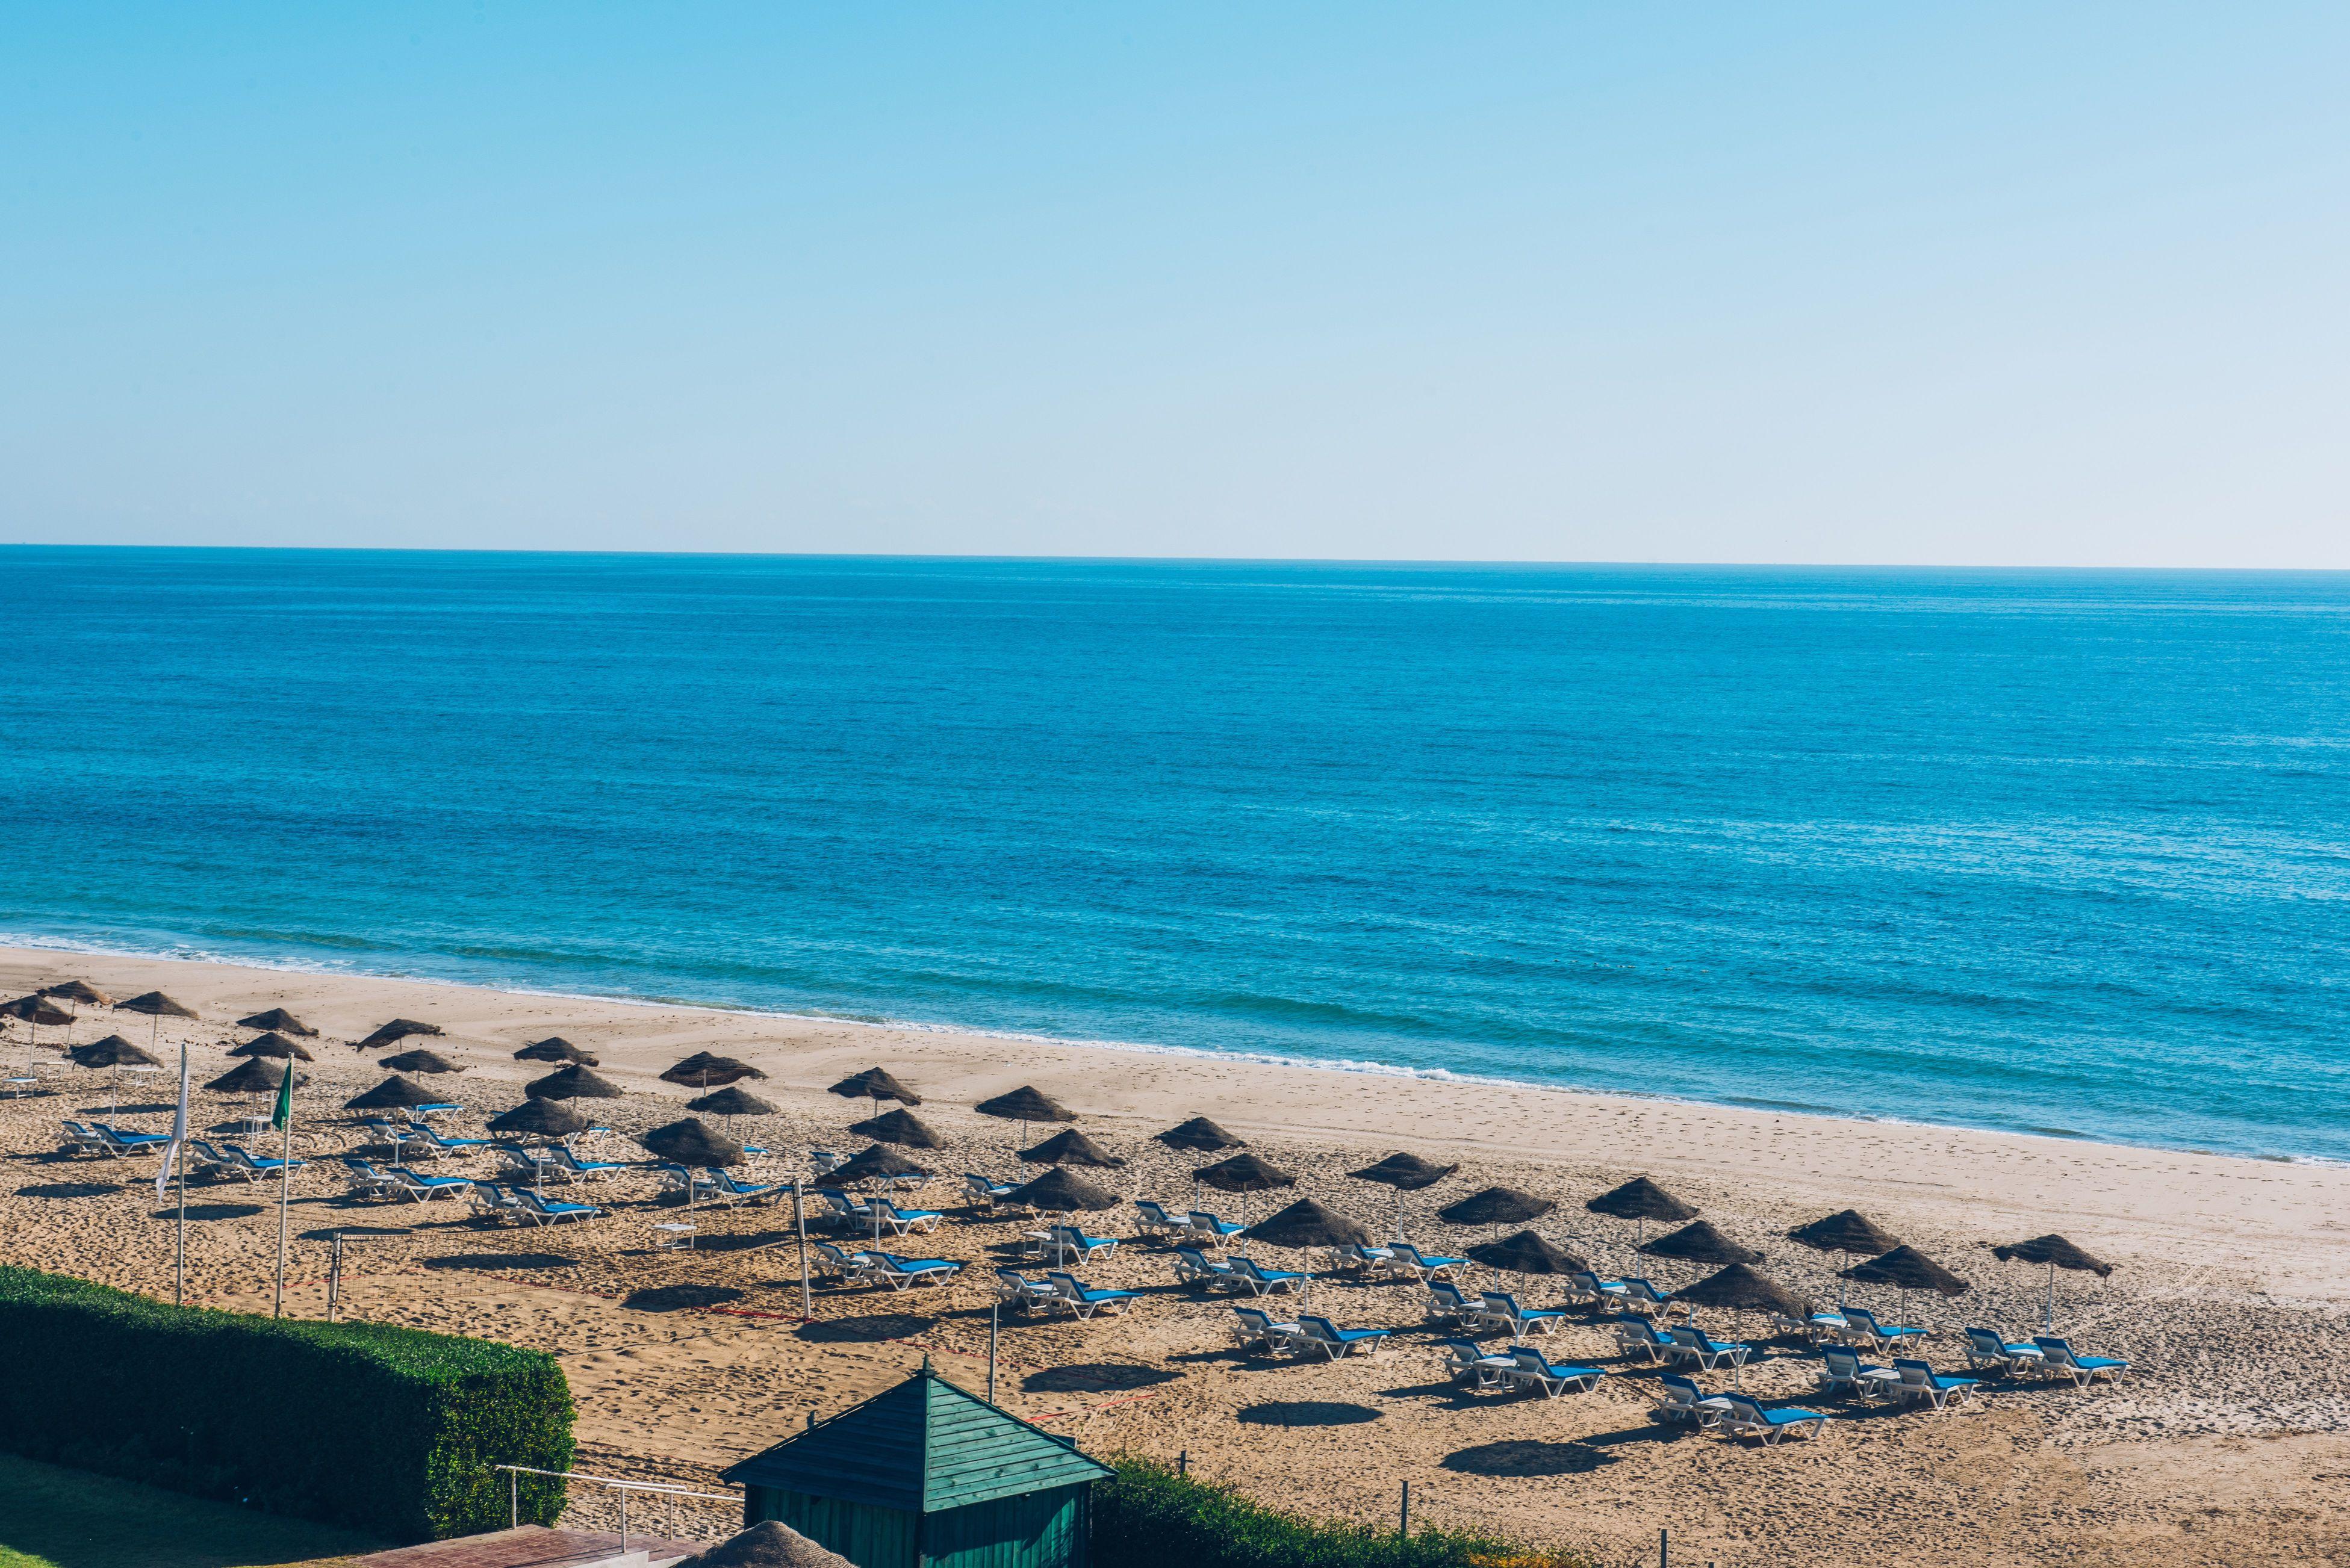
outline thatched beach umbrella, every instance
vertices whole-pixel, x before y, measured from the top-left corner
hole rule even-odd
[[[1024,1085],[1017,1089],[979,1103],[974,1108],[981,1114],[1000,1119],[1015,1120],[1021,1124],[1020,1143],[1026,1140],[1026,1125],[1032,1122],[1069,1123],[1077,1120],[1077,1116],[1034,1086]]]
[[[67,1001],[82,1005],[103,1007],[111,1005],[111,999],[83,980],[68,980],[40,988],[38,994]]]
[[[196,1012],[157,990],[113,1004],[114,1009],[149,1016],[158,1021],[164,1016],[192,1020],[198,1018]]]
[[[276,1031],[268,1031],[252,1040],[230,1048],[225,1054],[234,1057],[263,1057],[281,1060],[291,1059],[307,1062],[315,1060],[311,1053],[296,1042]]]
[[[1155,1139],[1170,1148],[1180,1151],[1201,1153],[1214,1153],[1245,1147],[1244,1141],[1204,1116],[1196,1116],[1155,1135]]]
[[[1013,1190],[1003,1201],[1029,1207],[1043,1212],[1072,1213],[1079,1210],[1097,1211],[1117,1207],[1121,1201],[1118,1195],[1094,1184],[1064,1167],[1056,1167]]]
[[[830,1086],[827,1092],[848,1098],[868,1098],[876,1102],[876,1107],[881,1101],[894,1101],[906,1106],[919,1106],[922,1102],[921,1097],[882,1068],[876,1066],[852,1075]]]
[[[458,1073],[465,1070],[463,1064],[452,1062],[429,1050],[420,1048],[394,1054],[382,1059],[380,1064],[384,1069],[397,1073],[438,1075]]]
[[[1531,1230],[1523,1230],[1500,1240],[1481,1243],[1467,1249],[1467,1257],[1489,1269],[1531,1275],[1562,1276],[1589,1269],[1591,1264],[1580,1256],[1563,1250]]]
[[[1645,1242],[1645,1225],[1651,1220],[1676,1224],[1697,1218],[1698,1211],[1658,1186],[1646,1176],[1640,1176],[1586,1202],[1587,1211],[1620,1219],[1634,1220],[1639,1226],[1638,1242]]]
[[[711,1129],[700,1120],[689,1117],[662,1127],[642,1135],[638,1141],[658,1157],[684,1168],[689,1212],[692,1210],[697,1184],[693,1173],[697,1168],[725,1168],[743,1163],[748,1154],[739,1143]]]
[[[401,1018],[395,1018],[355,1044],[355,1048],[361,1050],[381,1048],[414,1035],[441,1036],[444,1032],[439,1025]]]
[[[70,1054],[76,1064],[88,1069],[112,1068],[109,1117],[110,1122],[119,1106],[120,1070],[125,1065],[159,1067],[163,1064],[157,1057],[118,1034],[111,1034],[100,1040],[73,1048]]]
[[[659,1075],[663,1082],[707,1090],[748,1079],[764,1080],[768,1075],[757,1067],[734,1058],[702,1052],[679,1062]]]
[[[847,1186],[872,1181],[930,1178],[933,1173],[885,1146],[875,1143],[827,1174],[825,1179],[827,1183]]]
[[[1706,1265],[1752,1264],[1763,1261],[1763,1253],[1735,1241],[1701,1219],[1636,1249],[1647,1255]]]
[[[1253,1154],[1244,1152],[1193,1171],[1196,1199],[1196,1188],[1202,1184],[1219,1191],[1243,1195],[1243,1224],[1248,1222],[1252,1207],[1247,1199],[1253,1194],[1295,1186],[1296,1179]]]
[[[234,1095],[244,1095],[276,1091],[282,1085],[285,1069],[279,1063],[269,1059],[255,1057],[246,1059],[227,1073],[203,1085],[208,1091]],[[297,1086],[307,1081],[306,1077],[296,1075]]]
[[[1556,1208],[1555,1202],[1514,1189],[1492,1186],[1438,1210],[1438,1218],[1447,1223],[1464,1226],[1483,1225],[1525,1224],[1547,1215]]]
[[[1373,1234],[1368,1228],[1309,1199],[1296,1200],[1265,1220],[1250,1227],[1242,1233],[1243,1240],[1294,1250],[1327,1249],[1371,1246]],[[1312,1274],[1309,1269],[1305,1289],[1310,1293]]]
[[[373,1088],[345,1102],[344,1109],[357,1111],[405,1108],[410,1109],[427,1105],[439,1103],[432,1092],[423,1088],[412,1079],[396,1075],[385,1079]],[[256,1059],[251,1065],[258,1065],[260,1060]]]
[[[910,1111],[899,1108],[850,1125],[847,1130],[854,1135],[866,1137],[872,1141],[912,1148],[933,1149],[943,1147],[942,1141],[934,1131]]]
[[[1697,1307],[1777,1314],[1799,1321],[1809,1315],[1810,1303],[1743,1262],[1735,1262],[1676,1293],[1676,1298]]]
[[[1903,1245],[1882,1256],[1843,1270],[1843,1277],[1856,1282],[1891,1285],[1900,1292],[1902,1315],[1907,1316],[1906,1299],[1910,1290],[1924,1290],[1946,1296],[1955,1296],[1969,1291],[1970,1285],[1910,1246]]]
[[[624,1091],[584,1066],[574,1064],[547,1075],[525,1085],[525,1094],[530,1097],[565,1100],[583,1098],[615,1099],[624,1097]]]
[[[317,1037],[319,1032],[303,1022],[288,1011],[280,1006],[237,1020],[237,1027],[276,1032],[282,1034]]]
[[[687,1108],[697,1113],[720,1115],[723,1119],[727,1132],[731,1137],[731,1121],[735,1115],[764,1116],[775,1114],[777,1107],[739,1087],[731,1085],[695,1098],[688,1103]]]
[[[1350,1179],[1390,1187],[1396,1192],[1395,1237],[1401,1241],[1404,1233],[1404,1194],[1422,1190],[1447,1179],[1459,1170],[1459,1165],[1439,1165],[1409,1152],[1397,1152],[1367,1168],[1347,1173]]]
[[[1870,1258],[1885,1255],[1901,1245],[1899,1239],[1887,1232],[1856,1210],[1846,1209],[1786,1232],[1789,1238],[1814,1251]],[[1846,1289],[1839,1275],[1838,1307],[1840,1311],[1846,1301]]]
[[[672,1568],[857,1568],[853,1563],[773,1519],[750,1527],[715,1546],[675,1563]]]
[[[1036,1146],[1018,1151],[1017,1158],[1024,1163],[1081,1166],[1100,1168],[1117,1168],[1125,1165],[1126,1159],[1103,1148],[1080,1131],[1071,1128],[1057,1134]]]
[[[39,1030],[45,1025],[71,1025],[75,1015],[36,993],[13,1000],[0,1006],[0,1016],[26,1021],[31,1027],[33,1045],[37,1048]]]
[[[590,1125],[587,1117],[561,1101],[539,1098],[525,1098],[521,1104],[488,1122],[488,1129],[496,1134],[566,1137],[586,1130]]]
[[[514,1053],[512,1057],[518,1061],[541,1061],[593,1067],[599,1064],[596,1056],[559,1036],[552,1036],[525,1045]]]
[[[2020,1242],[1992,1247],[1993,1257],[2002,1262],[2016,1261],[2048,1266],[2047,1291],[2043,1332],[2053,1335],[2055,1274],[2058,1268],[2095,1273],[2102,1279],[2109,1276],[2116,1265],[2100,1261],[2060,1234],[2052,1233]]]

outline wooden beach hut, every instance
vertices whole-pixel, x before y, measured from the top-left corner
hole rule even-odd
[[[744,1526],[774,1519],[864,1568],[1087,1568],[1090,1486],[1111,1472],[1065,1440],[1003,1412],[940,1377],[927,1364],[910,1379],[726,1470],[725,1479],[745,1488]]]

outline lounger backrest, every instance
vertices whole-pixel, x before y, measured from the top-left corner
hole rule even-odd
[[[1676,1376],[1669,1376],[1659,1379],[1660,1386],[1693,1403],[1701,1397],[1700,1391],[1692,1379]]]
[[[1300,1314],[1300,1325],[1316,1337],[1335,1342],[1343,1337],[1340,1332],[1332,1322],[1325,1317]]]
[[[2074,1363],[2074,1354],[2067,1341],[2060,1337],[2045,1336],[2034,1336],[2033,1343],[2042,1351],[2046,1361],[2054,1365],[2068,1366]]]
[[[1870,1311],[1866,1309],[1847,1307],[1843,1310],[1849,1324],[1859,1327],[1873,1334],[1878,1332],[1878,1326]]]
[[[1249,1328],[1261,1332],[1269,1329],[1271,1321],[1267,1314],[1258,1308],[1234,1307],[1235,1315]]]
[[[1931,1382],[1933,1374],[1929,1364],[1921,1360],[1908,1358],[1896,1358],[1893,1363],[1894,1367],[1899,1372],[1905,1384],[1928,1384]]]
[[[1969,1327],[1964,1332],[1971,1346],[1980,1353],[1994,1356],[2003,1356],[2005,1353],[2004,1344],[1998,1335],[1989,1329],[1974,1327]]]
[[[1859,1364],[1857,1355],[1847,1349],[1828,1348],[1822,1351],[1823,1360],[1830,1375],[1838,1378],[1848,1379],[1857,1376]]]

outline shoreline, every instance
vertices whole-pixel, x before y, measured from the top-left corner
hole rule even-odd
[[[16,932],[0,940],[0,961],[37,954],[230,969],[338,981],[447,988],[561,1003],[685,1012],[810,1026],[871,1030],[880,1034],[913,1034],[1157,1057],[1169,1057],[1400,1082],[1421,1082],[1567,1096],[1597,1100],[1795,1117],[1834,1125],[1881,1126],[1929,1132],[1954,1131],[2084,1147],[2125,1150],[2350,1172],[2350,1160],[2302,1153],[2255,1153],[2183,1144],[2110,1139],[2067,1130],[2009,1128],[1960,1121],[1930,1121],[1898,1116],[1596,1088],[1347,1057],[1329,1059],[1156,1043],[1074,1037],[920,1021],[782,1010],[671,997],[542,989],[511,982],[329,968],[292,960],[174,953],[84,945]]]

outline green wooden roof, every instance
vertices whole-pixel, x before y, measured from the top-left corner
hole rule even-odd
[[[1112,1472],[1056,1438],[1003,1412],[946,1381],[926,1366],[907,1381],[726,1470],[727,1480],[908,1511],[931,1512],[1106,1478]]]

